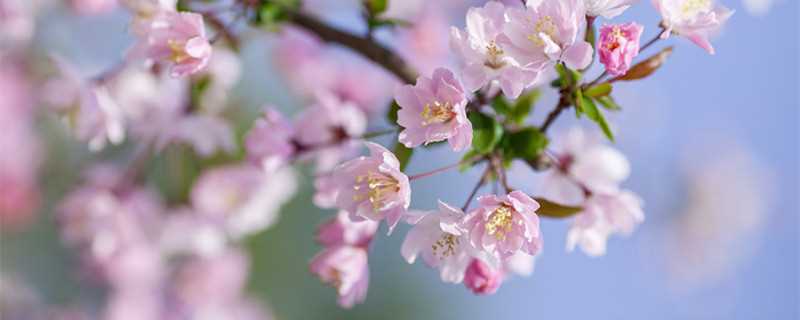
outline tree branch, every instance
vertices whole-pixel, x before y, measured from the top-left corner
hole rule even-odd
[[[349,48],[357,52],[368,59],[380,65],[393,74],[402,81],[408,84],[414,84],[416,81],[417,74],[409,67],[402,58],[389,49],[369,38],[355,35],[328,25],[311,16],[298,12],[290,13],[289,21],[297,26],[301,27],[315,34],[323,40],[327,42],[336,43]]]

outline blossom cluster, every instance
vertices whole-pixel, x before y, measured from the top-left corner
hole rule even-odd
[[[102,162],[88,167],[80,186],[70,191],[57,208],[62,241],[77,252],[86,275],[109,290],[102,319],[270,319],[270,312],[245,293],[250,260],[242,242],[276,224],[282,206],[293,198],[300,182],[294,164],[312,164],[313,204],[337,213],[317,229],[316,240],[323,248],[310,260],[309,271],[336,290],[339,305],[348,309],[366,300],[370,277],[369,256],[384,221],[388,236],[407,228],[399,255],[411,265],[420,257],[426,265],[437,270],[443,283],[461,283],[475,294],[493,294],[513,275],[529,276],[545,245],[540,219],[569,218],[572,224],[564,239],[568,252],[578,248],[591,257],[605,255],[609,236],[631,234],[644,220],[643,199],[623,186],[632,169],[625,156],[593,131],[578,126],[551,140],[547,131],[564,110],[573,108],[577,116],[591,120],[613,142],[615,132],[603,114],[620,110],[611,95],[614,84],[646,78],[663,65],[672,47],[637,62],[638,56],[658,41],[673,35],[686,37],[713,55],[710,39],[733,13],[711,0],[653,0],[662,20],[652,41],[639,42],[647,30],[639,22],[603,23],[596,32],[596,20],[617,18],[637,0],[568,0],[490,1],[466,11],[464,30],[419,12],[447,4],[427,5],[391,0],[388,9],[363,2],[368,36],[355,35],[328,25],[312,16],[313,5],[295,6],[278,1],[232,1],[231,7],[217,12],[192,1],[158,0],[125,0],[118,3],[131,14],[130,31],[135,41],[122,61],[99,74],[86,75],[78,65],[54,53],[47,58],[55,70],[41,85],[40,102],[94,152],[135,140],[134,155],[126,167]],[[0,48],[0,91],[18,95],[0,95],[0,120],[11,132],[0,139],[0,146],[16,151],[13,159],[0,153],[0,215],[6,225],[8,212],[27,212],[36,202],[37,139],[31,132],[33,96],[17,66],[4,57],[25,57],[25,52]],[[240,36],[234,27],[242,19],[253,25],[278,32],[271,38],[273,62],[305,108],[291,113],[268,103],[241,138],[226,114],[230,94],[243,72],[238,52]],[[225,164],[204,165],[184,196],[168,200],[147,182],[143,172],[154,155],[175,150],[191,153],[195,159],[221,157]],[[457,167],[484,171],[462,207],[441,199],[431,211],[412,205],[412,182]],[[465,153],[457,164],[411,176],[405,171],[413,153],[446,144],[451,151]],[[1,36],[17,43],[31,37],[31,18],[15,0],[0,0]],[[544,175],[536,193],[512,186],[508,174],[514,164],[524,164]],[[539,126],[529,122],[538,92],[549,85],[558,92],[558,103]],[[78,14],[101,14],[114,9],[117,1],[71,0],[68,6]],[[398,30],[403,46],[395,51],[376,40],[375,28]],[[405,11],[418,12],[401,17],[422,16],[413,27],[394,15]],[[604,68],[598,77],[584,81],[596,59]],[[443,52],[459,61],[453,68],[440,61]],[[369,140],[386,135],[393,136],[390,147]],[[429,25],[441,29],[443,40],[427,33]],[[493,184],[497,191],[477,196],[483,186]],[[361,55],[326,45],[336,42]],[[225,10],[236,13],[230,20],[220,16]],[[419,77],[410,65],[424,71]]]

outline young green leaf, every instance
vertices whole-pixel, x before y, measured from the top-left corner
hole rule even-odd
[[[503,126],[492,117],[488,116],[480,112],[470,112],[468,115],[473,127],[473,133],[472,148],[482,153],[488,153],[494,150],[494,149],[502,137],[503,131]]]
[[[378,15],[386,10],[388,6],[388,0],[364,0],[364,2],[368,9],[371,15],[375,16]]]
[[[566,218],[574,215],[582,211],[582,207],[568,206],[560,204],[547,200],[543,198],[533,198],[538,202],[540,206],[536,213],[540,216],[555,218]]]
[[[400,163],[400,170],[403,171],[406,167],[410,160],[413,154],[413,149],[408,148],[401,143],[397,142],[393,148],[393,152],[398,159]]]
[[[522,124],[532,110],[533,106],[541,95],[541,91],[537,89],[534,89],[520,96],[507,116],[510,121],[516,124]]]
[[[510,148],[514,157],[525,159],[535,159],[549,143],[548,138],[535,127],[528,127],[519,131],[509,134],[508,143],[508,148]]]
[[[605,82],[607,83],[601,83],[591,87],[585,90],[584,95],[595,98],[608,96],[612,91],[612,84]]]
[[[387,111],[386,118],[390,125],[392,125],[397,126],[398,114],[398,112],[400,108],[399,104],[397,104],[397,102],[393,100],[390,105]]]
[[[602,96],[604,97],[599,97],[595,100],[598,102],[606,109],[612,111],[616,111],[621,110],[621,108],[615,101],[611,96]]]
[[[591,97],[581,96],[581,99],[576,102],[587,116],[589,118],[598,124],[606,136],[609,140],[614,141],[614,137],[612,132],[603,114],[597,107]]]

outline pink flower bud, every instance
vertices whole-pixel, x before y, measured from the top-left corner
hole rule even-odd
[[[614,76],[619,76],[625,74],[631,66],[633,58],[639,54],[639,40],[643,31],[643,27],[637,23],[631,22],[631,23],[612,25],[604,25],[600,30],[600,35],[598,51],[600,62],[605,66],[608,73]]]
[[[480,259],[473,259],[466,270],[464,281],[465,286],[477,294],[483,295],[495,293],[503,281],[504,277],[502,270],[495,270]]]

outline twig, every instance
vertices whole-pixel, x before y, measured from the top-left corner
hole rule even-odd
[[[549,113],[543,123],[540,127],[540,132],[545,133],[549,128],[558,116],[571,105],[567,98],[565,96],[566,92],[562,91],[561,96],[558,103],[554,109]]]
[[[471,192],[468,198],[462,208],[462,211],[466,211],[480,188],[481,187],[483,186],[491,172],[491,166],[487,166],[482,176]]]
[[[349,48],[378,64],[393,74],[402,81],[408,84],[415,84],[417,75],[405,62],[402,58],[389,49],[369,38],[355,35],[330,26],[308,15],[298,12],[290,13],[289,19],[292,23],[309,31],[315,34],[325,41],[339,44]]]

